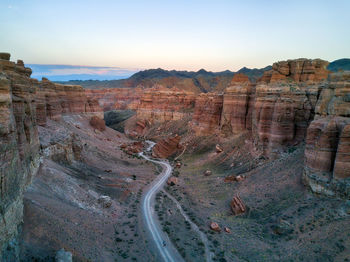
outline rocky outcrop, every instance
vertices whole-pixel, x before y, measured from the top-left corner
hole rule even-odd
[[[153,148],[152,151],[152,156],[158,158],[166,158],[171,156],[177,152],[181,147],[180,144],[181,136],[177,135],[160,140]]]
[[[31,72],[29,68],[24,67],[23,61],[20,60],[16,63],[9,61],[10,55],[2,52],[0,55],[0,260],[5,261],[18,261],[18,249],[16,239],[18,231],[23,215],[23,191],[30,182],[39,165],[39,143],[35,111],[36,86],[38,82],[30,78]]]
[[[136,110],[139,106],[141,98],[145,90],[141,88],[109,88],[107,89],[98,89],[94,90],[88,89],[84,91],[88,99],[93,100],[98,100],[99,105],[104,111],[108,111],[118,109],[126,110],[127,109]]]
[[[63,85],[54,83],[44,78],[43,79],[38,86],[36,106],[37,116],[37,120],[39,125],[45,125],[47,118],[58,121],[57,120],[61,119],[62,115],[71,114],[79,114],[96,115],[103,119],[103,113],[98,103],[98,100],[94,98],[88,98],[84,90],[81,86]]]
[[[222,112],[223,104],[223,95],[215,93],[204,93],[206,94],[201,94],[196,98],[194,111],[191,123],[191,127],[195,132],[198,136],[214,133],[219,131],[218,128],[220,125],[220,121]]]
[[[319,101],[317,102],[315,119],[310,125],[308,129],[306,142],[305,157],[304,182],[315,192],[333,196],[338,196],[350,198],[350,95],[350,72],[336,73],[329,76],[329,84],[322,90]]]
[[[252,96],[253,87],[248,78],[248,77],[242,74],[236,74],[233,78],[229,87],[226,89],[223,100],[223,110],[222,110],[220,126],[223,132],[228,135],[234,133],[240,133],[251,129],[251,115],[253,107],[253,94]]]
[[[261,80],[268,83],[277,82],[283,80],[289,79],[297,83],[302,82],[319,82],[323,80],[327,79],[329,72],[327,69],[329,62],[319,59],[310,60],[312,59],[299,58],[301,59],[290,60],[278,62],[273,64],[272,70],[265,72]]]
[[[190,114],[193,110],[195,101],[195,97],[194,93],[182,91],[175,89],[168,89],[161,86],[156,86],[153,88],[145,91],[141,97],[139,105],[137,109],[137,118],[143,120],[147,120],[153,122],[161,122],[173,120],[179,120]]]
[[[41,145],[42,155],[55,158],[59,161],[69,162],[73,159],[79,159],[81,150],[81,143],[71,134],[62,134],[57,131],[56,140],[49,141],[39,140],[38,130],[47,123],[47,119],[60,120],[63,115],[76,114],[96,115],[103,118],[103,113],[96,100],[87,98],[82,87],[55,84],[44,78],[42,82],[29,78],[32,72],[30,68],[25,67],[22,60],[18,60],[17,63],[9,61],[10,55],[2,52],[0,58],[0,184],[0,261],[19,261],[18,256],[19,250],[16,239],[19,227],[23,219],[23,193],[27,185],[31,184],[32,178],[38,169],[40,161],[39,150]]]
[[[239,196],[238,195],[232,198],[230,205],[231,209],[231,210],[234,215],[239,215],[245,213],[247,209],[245,205]]]

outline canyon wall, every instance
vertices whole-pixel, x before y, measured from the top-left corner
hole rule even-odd
[[[93,100],[97,100],[100,106],[104,111],[108,111],[118,109],[124,110],[127,109],[136,110],[140,102],[141,97],[144,93],[144,89],[140,88],[110,88],[106,89],[86,89],[85,91],[87,98]]]
[[[18,244],[16,239],[23,215],[23,192],[25,188],[31,181],[39,166],[39,143],[35,109],[36,88],[38,81],[30,78],[31,72],[30,68],[25,68],[23,62],[20,60],[16,63],[9,61],[11,55],[4,53],[0,53],[0,176],[0,260],[7,261],[18,261]]]
[[[44,127],[48,119],[59,121],[64,115],[81,114],[88,116],[95,115],[103,118],[103,112],[96,99],[91,99],[87,97],[82,87],[55,84],[45,79],[40,82],[30,77],[32,70],[25,67],[23,61],[19,60],[15,63],[10,61],[10,54],[0,52],[0,261],[18,261],[19,249],[17,238],[19,229],[23,220],[23,193],[27,185],[31,183],[33,177],[39,168],[41,155],[38,131],[40,125]]]
[[[304,182],[315,192],[333,196],[336,195],[348,198],[350,197],[350,105],[350,72],[345,72],[341,73],[335,73],[330,75],[328,84],[323,88],[315,110],[315,118],[310,125],[307,132],[305,155]]]
[[[192,113],[194,108],[195,100],[195,94],[191,92],[182,91],[174,88],[172,89],[165,88],[159,85],[147,90],[143,94],[140,99],[140,103],[137,108],[137,118],[141,120],[147,120],[151,122],[156,121],[161,122],[173,120],[179,120]]]
[[[326,82],[328,74],[327,68],[328,62],[321,60],[298,59],[274,63],[271,71],[266,71],[259,81],[253,84],[249,81],[248,77],[242,74],[236,74],[224,93],[202,93],[198,95],[188,92],[159,87],[148,89],[141,95],[139,104],[136,109],[138,119],[144,121],[156,121],[161,122],[182,119],[186,116],[191,116],[189,126],[197,136],[216,134],[227,136],[249,132],[257,148],[261,149],[267,156],[284,150],[289,146],[294,145],[304,140],[308,126],[313,119],[317,100],[320,92]]]
[[[36,108],[36,112],[37,120],[39,125],[45,125],[47,118],[54,120],[61,120],[62,115],[69,114],[77,114],[96,115],[103,119],[103,111],[99,104],[98,99],[91,97],[87,96],[85,90],[81,86],[73,85],[65,85],[53,83],[45,78],[37,86]]]

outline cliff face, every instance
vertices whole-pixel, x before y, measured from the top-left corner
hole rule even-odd
[[[316,106],[316,114],[315,119],[310,125],[307,132],[305,155],[304,182],[308,184],[313,191],[329,195],[339,195],[348,198],[350,197],[350,103],[350,72],[330,74],[328,85],[324,87]]]
[[[156,88],[145,91],[137,109],[137,118],[143,121],[157,121],[161,122],[182,119],[185,115],[192,117],[189,125],[197,136],[216,133],[228,136],[245,132],[249,132],[257,147],[269,155],[283,150],[288,146],[298,143],[304,139],[307,128],[313,118],[317,99],[320,91],[325,83],[328,74],[327,67],[328,62],[318,59],[314,60],[298,59],[275,63],[270,71],[266,71],[257,84],[251,83],[246,75],[240,74],[234,76],[229,86],[224,93],[203,93],[196,96],[187,92],[177,93],[171,89]]]
[[[37,99],[36,103],[37,119],[39,125],[45,125],[47,118],[54,120],[61,120],[62,115],[69,114],[79,114],[83,113],[89,115],[96,115],[103,118],[103,113],[100,107],[96,98],[87,96],[84,90],[81,86],[64,85],[53,83],[46,79],[43,79],[39,84],[37,89]]]
[[[45,126],[47,119],[60,120],[63,115],[70,114],[79,114],[103,116],[102,111],[98,104],[96,99],[89,99],[81,86],[56,85],[45,79],[41,82],[30,78],[31,69],[24,67],[24,63],[20,59],[16,63],[9,61],[11,55],[0,52],[0,261],[19,261],[18,255],[19,251],[17,240],[18,229],[23,220],[23,193],[27,185],[29,185],[40,164],[40,147],[38,125]],[[79,154],[77,147],[73,144],[70,146],[75,153]],[[50,144],[53,148],[55,145]]]
[[[251,121],[252,113],[254,106],[254,84],[253,86],[246,75],[242,74],[236,74],[233,78],[229,87],[226,89],[223,100],[223,110],[222,110],[220,126],[222,130],[225,134],[229,135],[233,133],[238,133],[242,132],[246,130],[251,130]]]
[[[183,118],[192,112],[194,107],[195,97],[194,93],[190,92],[181,91],[176,89],[168,89],[161,86],[157,86],[144,92],[140,99],[140,103],[137,109],[137,118],[143,120],[162,122],[172,120],[178,120]]]
[[[217,132],[220,125],[220,122],[223,104],[223,95],[214,93],[208,93],[204,94],[201,94],[196,98],[195,103],[195,107],[191,123],[191,126],[195,133],[200,136],[209,134]]]
[[[144,89],[140,88],[111,88],[109,89],[85,90],[87,97],[92,100],[97,100],[100,106],[104,111],[108,111],[116,109],[129,109],[134,110],[138,107],[141,97],[144,93]]]
[[[25,68],[23,62],[19,60],[17,63],[9,61],[10,54],[0,54],[0,164],[0,237],[0,260],[9,261],[18,261],[18,251],[16,240],[19,225],[22,221],[23,213],[23,192],[25,188],[30,182],[39,165],[39,144],[35,110],[35,103],[37,80],[30,79],[31,71],[29,68]]]

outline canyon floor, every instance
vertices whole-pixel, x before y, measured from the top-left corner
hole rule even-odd
[[[178,177],[178,184],[166,187],[156,195],[155,211],[162,228],[185,261],[204,261],[207,248],[213,261],[349,261],[350,239],[349,227],[350,223],[350,202],[327,198],[310,193],[302,183],[304,145],[300,145],[274,159],[255,156],[246,137],[234,137],[221,144],[224,152],[217,153],[215,147],[220,138],[213,137],[197,138],[192,147],[178,159],[182,164],[180,168],[175,168],[175,161],[170,161],[174,167],[173,176]],[[91,127],[87,118],[79,116],[65,116],[61,122],[48,121],[46,127],[39,127],[42,150],[50,150],[50,158],[44,158],[41,168],[25,194],[24,225],[22,235],[22,261],[53,261],[56,251],[63,248],[72,252],[74,261],[159,261],[145,229],[142,219],[141,206],[143,191],[162,171],[160,167],[149,162],[136,155],[130,156],[120,149],[120,145],[133,142],[123,134],[107,127],[102,133]],[[249,209],[244,215],[233,216],[230,207],[231,198],[238,194]],[[232,174],[246,176],[241,182],[224,182],[224,178]],[[219,234],[209,228],[211,222],[217,222],[222,229]],[[183,215],[174,201],[180,205],[190,222]],[[209,169],[213,174],[207,176],[203,174]],[[224,227],[230,228],[230,233],[223,231]],[[205,235],[205,242],[201,236],[198,229]],[[56,141],[61,141],[61,146],[57,147]]]
[[[54,159],[44,159],[40,170],[25,194],[24,224],[22,238],[22,261],[53,261],[56,251],[63,248],[72,252],[74,261],[118,261],[122,260],[131,261],[153,261],[153,256],[148,250],[147,242],[140,220],[139,206],[142,188],[155,178],[160,171],[153,165],[139,158],[128,156],[118,147],[123,143],[130,141],[125,136],[109,128],[102,132],[97,131],[89,125],[89,120],[79,116],[70,116],[59,122],[49,121],[46,127],[40,127],[41,143],[46,144],[56,140],[65,141],[62,136],[69,137],[73,135],[75,140],[82,148],[79,160],[67,161],[69,157],[69,145],[62,143],[63,148],[55,150]]]

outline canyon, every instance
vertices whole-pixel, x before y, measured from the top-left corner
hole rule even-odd
[[[313,219],[320,231],[327,226],[327,240],[335,242],[325,251],[328,258],[336,255],[338,261],[347,258],[349,236],[337,229],[349,226],[350,172],[350,71],[332,73],[327,70],[328,62],[320,59],[298,59],[277,62],[263,72],[261,77],[253,79],[242,73],[215,77],[215,87],[200,88],[190,79],[178,79],[174,75],[160,81],[144,80],[136,87],[130,79],[130,87],[116,88],[85,89],[81,86],[54,83],[44,78],[40,81],[30,78],[31,69],[24,66],[23,61],[11,62],[9,53],[0,53],[0,155],[1,165],[0,196],[0,252],[2,261],[27,261],[22,257],[32,257],[44,260],[61,248],[69,249],[77,261],[89,261],[121,259],[132,253],[138,258],[154,259],[153,251],[149,251],[141,217],[137,215],[143,189],[155,178],[158,168],[150,162],[145,162],[137,156],[144,146],[143,142],[148,139],[157,142],[151,151],[154,158],[167,158],[174,167],[172,178],[176,183],[168,186],[156,196],[156,205],[163,212],[160,218],[172,221],[174,215],[179,222],[183,218],[167,194],[178,200],[193,222],[198,226],[197,230],[210,236],[214,257],[240,262],[248,257],[259,260],[259,254],[268,248],[276,254],[266,254],[271,261],[278,261],[286,251],[289,259],[295,259],[298,252],[306,260],[318,259],[325,255],[322,251],[311,255],[307,248],[300,247],[299,242],[317,241],[318,235],[308,223]],[[116,110],[133,110],[135,114],[123,121],[124,134],[105,126],[103,119],[108,123],[107,112]],[[176,242],[179,232],[185,237],[186,221],[183,226],[170,231],[168,224],[162,225],[181,255],[191,262],[189,247]],[[225,228],[224,232],[207,233],[209,221]],[[252,222],[259,235],[246,228],[247,238],[240,230]],[[134,234],[133,247],[120,234]],[[200,261],[201,244],[197,248],[192,260]],[[116,245],[124,246],[126,251],[109,251]],[[248,252],[244,245],[251,247],[256,241],[260,244]],[[312,218],[312,213],[318,213],[326,218]],[[234,241],[236,250],[228,253]],[[237,216],[227,214],[231,208]],[[201,87],[205,87],[207,82],[202,79]],[[129,228],[130,222],[138,226]],[[218,250],[227,250],[225,255]],[[303,212],[304,205],[310,207]],[[292,242],[292,248],[285,247]]]

